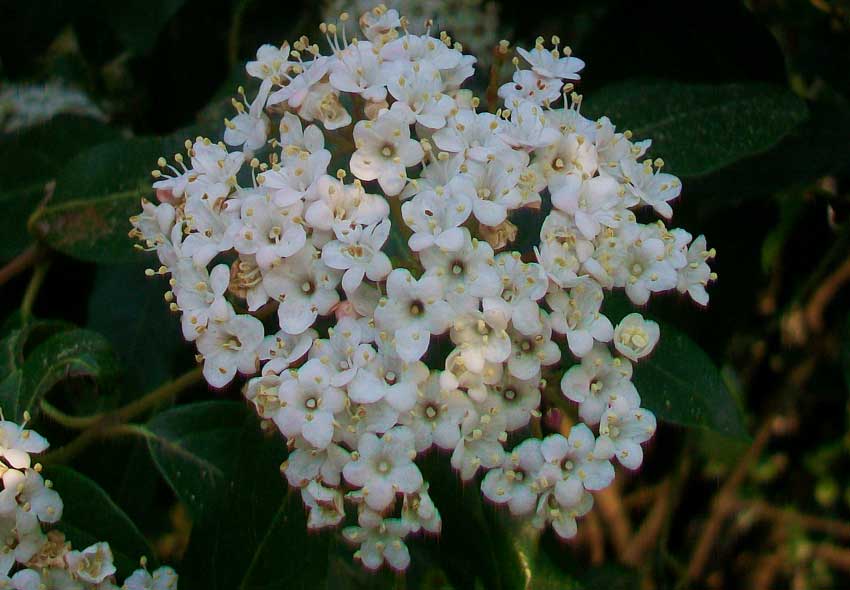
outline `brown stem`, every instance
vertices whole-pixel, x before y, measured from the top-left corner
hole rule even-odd
[[[642,524],[631,540],[622,556],[623,562],[629,565],[638,566],[643,559],[644,554],[652,548],[662,531],[673,505],[672,490],[672,481],[669,477],[658,487],[655,502]]]
[[[834,568],[839,569],[845,572],[850,572],[850,549],[826,543],[816,545],[814,552],[814,556],[824,561],[830,566]]]
[[[725,520],[734,508],[736,494],[752,466],[761,454],[770,439],[773,426],[774,418],[770,417],[762,424],[751,445],[714,498],[709,518],[703,529],[689,563],[686,574],[687,580],[694,581],[700,578],[707,564],[716,541],[720,534]]]
[[[840,290],[850,279],[850,258],[847,258],[836,270],[823,280],[817,289],[813,294],[804,308],[803,313],[809,330],[814,333],[818,333],[822,331],[824,326],[823,317],[826,308]]]
[[[13,278],[33,265],[40,257],[41,251],[37,244],[33,244],[27,248],[20,254],[0,269],[0,286],[6,283]]]
[[[735,510],[749,510],[758,518],[773,520],[782,525],[800,527],[808,531],[822,533],[829,536],[845,540],[850,540],[850,523],[844,521],[800,513],[792,509],[777,507],[763,501],[738,501]]]
[[[595,494],[595,498],[601,518],[609,528],[612,543],[618,556],[621,561],[628,550],[632,533],[630,520],[623,503],[619,486],[616,481],[607,488]]]

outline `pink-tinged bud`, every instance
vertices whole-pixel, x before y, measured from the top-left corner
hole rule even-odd
[[[157,188],[156,191],[156,197],[159,202],[164,203],[168,203],[173,205],[177,205],[177,200],[174,195],[172,189],[164,188]]]
[[[356,311],[353,304],[349,301],[343,301],[336,305],[333,311],[338,322],[345,318],[351,318],[356,319],[361,316]]]
[[[557,408],[550,408],[544,413],[543,421],[545,428],[550,431],[559,432],[561,431],[561,425],[563,418],[561,411]]]

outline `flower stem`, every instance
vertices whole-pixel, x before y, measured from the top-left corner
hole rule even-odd
[[[82,431],[75,439],[60,448],[41,457],[41,463],[60,463],[68,461],[90,446],[96,440],[113,436],[133,434],[138,435],[146,435],[144,428],[138,425],[126,423],[157,405],[169,399],[203,379],[201,368],[196,368],[161,386],[142,397],[122,407],[110,412],[81,417],[69,416],[45,401],[41,401],[41,410],[51,419],[67,428]]]
[[[45,280],[50,264],[50,260],[44,260],[37,264],[26,290],[21,305],[21,316],[23,320],[27,320],[32,314],[32,309],[38,294]]]

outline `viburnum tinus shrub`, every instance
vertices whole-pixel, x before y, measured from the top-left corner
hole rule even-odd
[[[344,13],[336,24],[321,25],[328,51],[304,37],[280,47],[263,46],[245,69],[260,85],[254,100],[234,101],[237,113],[225,123],[222,143],[199,137],[169,164],[162,158],[153,174],[158,204],[144,202],[131,233],[158,255],[161,266],[148,274],[171,275],[167,299],[180,315],[185,338],[196,343],[206,380],[214,387],[226,387],[238,373],[250,376],[243,393],[287,440],[291,453],[281,469],[290,485],[300,488],[311,528],[340,527],[365,567],[406,569],[410,560],[404,538],[421,530],[439,534],[441,519],[416,460],[432,448],[451,454],[451,463],[464,481],[483,473],[480,492],[515,515],[567,538],[576,534],[576,519],[592,509],[593,494],[614,480],[614,462],[635,470],[657,425],[631,381],[633,364],[650,354],[659,339],[659,325],[633,312],[615,327],[600,311],[605,293],[622,288],[634,304],[643,305],[653,293],[678,289],[705,306],[711,273],[705,239],[657,221],[641,224],[635,216],[669,218],[682,183],[645,156],[650,140],[635,141],[605,117],[593,122],[582,116],[574,84],[585,64],[555,38],[550,48],[540,38],[532,50],[517,49],[513,78],[497,89],[504,106],[493,112],[480,111],[478,98],[462,86],[474,74],[476,61],[446,34],[413,34],[397,12],[380,6],[362,15],[356,28]],[[578,423],[565,435],[530,436],[529,422],[541,418],[541,388],[557,379],[564,397],[577,405]],[[510,217],[519,209],[552,210],[533,225],[514,226]],[[511,250],[519,234],[534,233],[534,250]]]

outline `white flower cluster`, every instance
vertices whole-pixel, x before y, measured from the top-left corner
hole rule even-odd
[[[32,464],[30,455],[40,453],[48,449],[48,442],[37,433],[13,422],[0,419],[0,476],[3,480],[0,495],[0,589],[29,590],[88,590],[177,590],[177,575],[170,567],[161,567],[150,574],[144,567],[133,572],[119,588],[115,581],[116,569],[109,543],[98,542],[82,550],[75,550],[60,531],[49,528],[61,519],[64,507],[62,499],[52,486],[52,482],[42,477],[40,463]]]
[[[404,537],[419,530],[438,533],[442,522],[415,459],[433,447],[451,453],[451,463],[465,481],[484,470],[484,496],[568,538],[576,532],[575,518],[591,508],[594,492],[607,486],[614,477],[613,461],[635,470],[656,424],[631,382],[632,364],[649,354],[659,339],[659,325],[632,313],[615,326],[600,312],[604,291],[620,287],[639,306],[653,293],[676,289],[705,305],[711,250],[684,230],[637,222],[634,210],[649,208],[668,218],[682,184],[656,161],[642,160],[650,141],[634,142],[605,118],[593,122],[580,115],[581,97],[572,91],[584,63],[558,44],[519,51],[513,80],[498,88],[505,105],[494,113],[478,111],[479,100],[461,87],[477,61],[447,35],[412,34],[396,11],[380,6],[359,18],[362,37],[348,37],[346,16],[320,27],[332,50],[326,56],[305,37],[281,47],[262,46],[246,71],[260,81],[256,98],[235,103],[238,114],[226,123],[223,144],[200,138],[153,173],[159,204],[145,203],[131,233],[158,254],[162,267],[147,274],[171,274],[166,300],[181,314],[184,337],[196,343],[208,383],[223,388],[240,372],[251,376],[244,394],[287,439],[292,452],[281,468],[290,485],[300,488],[312,528],[337,526],[345,519],[346,500],[358,506],[358,524],[342,530],[366,567],[406,568],[410,560]],[[542,387],[559,376],[564,397],[577,403],[581,422],[564,437],[557,433],[508,448],[508,437],[540,417]],[[553,206],[538,228],[516,227],[509,219],[515,211]],[[539,243],[532,253],[507,249],[519,232],[539,231]],[[565,371],[559,342],[579,361]]]

